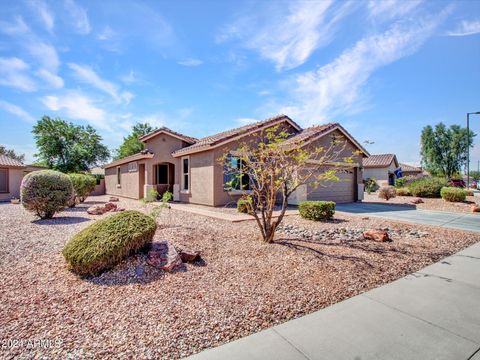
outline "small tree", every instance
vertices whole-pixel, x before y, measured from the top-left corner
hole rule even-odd
[[[123,142],[117,150],[115,155],[114,160],[122,159],[128,156],[133,155],[145,149],[144,143],[139,140],[142,136],[157,130],[148,123],[136,123],[132,128],[132,133],[126,137],[124,137]]]
[[[250,189],[249,194],[244,204],[247,208],[247,213],[254,217],[261,233],[262,240],[268,243],[273,242],[275,232],[282,220],[287,209],[289,196],[303,184],[313,189],[329,181],[339,181],[336,173],[353,162],[352,156],[344,157],[346,141],[339,137],[334,139],[328,148],[318,147],[307,149],[303,147],[304,143],[287,140],[292,135],[277,126],[269,128],[250,140],[243,143],[234,151],[225,154],[219,159],[224,165],[225,176],[230,179],[225,182],[225,190],[235,189],[240,190]],[[278,199],[280,204],[280,213],[278,217],[272,216]]]

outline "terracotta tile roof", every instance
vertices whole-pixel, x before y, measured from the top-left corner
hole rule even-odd
[[[0,155],[0,166],[13,167],[25,167],[25,165],[19,161],[17,160],[4,155]]]
[[[302,128],[287,116],[283,114],[237,128],[232,129],[199,139],[195,144],[175,151],[172,155],[174,156],[178,156],[189,153],[208,150],[221,143],[230,141],[240,136],[245,135],[250,132],[260,129],[272,124],[286,120],[299,130]]]
[[[395,154],[380,154],[378,155],[371,155],[363,160],[363,166],[368,168],[369,166],[370,168],[377,167],[387,167],[394,161],[396,166],[398,166],[398,162],[397,162]]]
[[[182,134],[174,131],[166,127],[162,127],[150,133],[145,135],[140,138],[141,141],[145,141],[161,133],[165,133],[173,135],[173,136],[181,139],[188,143],[192,144],[196,142],[197,142],[198,139],[188,136]]]
[[[154,154],[153,153],[148,151],[149,150],[144,150],[144,151],[112,162],[104,166],[104,169],[120,165],[126,163],[134,161],[136,161],[144,159],[148,159],[153,158]]]
[[[422,168],[410,165],[404,163],[400,163],[399,166],[401,167],[402,171],[413,172],[417,172],[421,173],[423,171]]]
[[[339,125],[338,123],[329,123],[321,125],[314,126],[301,130],[300,132],[289,138],[283,143],[286,145],[291,145],[308,142],[309,140],[322,134],[326,132]]]

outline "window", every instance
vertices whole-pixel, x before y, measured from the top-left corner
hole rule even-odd
[[[248,174],[244,172],[244,161],[234,156],[229,156],[227,160],[228,164],[225,166],[224,175],[224,186],[225,190],[231,190],[235,191],[246,190],[250,190],[250,178]]]
[[[137,170],[137,162],[130,162],[132,163],[128,163],[128,172],[136,172]]]
[[[0,193],[7,193],[9,192],[8,183],[8,169],[0,169]]]
[[[155,185],[162,184],[169,184],[168,179],[168,164],[158,164],[154,165],[154,183]]]
[[[189,189],[189,159],[188,157],[184,157],[183,159],[182,157],[182,191],[188,191]]]
[[[121,184],[121,167],[117,167],[117,186],[120,186]]]

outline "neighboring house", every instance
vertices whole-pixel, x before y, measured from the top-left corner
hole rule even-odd
[[[364,169],[363,173],[364,179],[375,178],[377,182],[378,186],[394,185],[396,177],[394,173],[395,170],[398,169],[399,165],[395,154],[381,154],[377,155],[371,155],[367,158],[363,160],[363,165]]]
[[[402,175],[405,177],[406,176],[419,176],[423,174],[424,173],[423,168],[410,165],[404,163],[400,163],[399,165],[402,171]]]
[[[254,138],[261,131],[274,126],[278,126],[292,134],[288,141],[294,143],[299,139],[301,146],[316,147],[323,146],[327,148],[335,137],[343,136],[347,143],[342,156],[351,156],[355,151],[354,161],[337,174],[341,181],[314,189],[300,188],[292,199],[292,204],[305,199],[330,200],[338,202],[353,202],[363,198],[362,159],[369,154],[341,125],[334,123],[303,129],[287,116],[282,115],[199,139],[180,134],[164,127],[144,136],[140,140],[145,143],[145,151],[105,165],[106,194],[138,199],[145,197],[152,188],[160,193],[171,190],[176,201],[214,206],[221,206],[236,200],[248,190],[248,184],[240,184],[239,189],[230,191],[225,190],[225,183],[230,180],[229,175],[224,173],[224,166],[219,159],[227,153],[231,153],[230,161],[235,161],[234,152],[241,142]]]
[[[89,170],[90,173],[96,177],[96,185],[94,189],[94,190],[89,194],[93,196],[104,195],[106,191],[105,188],[105,170],[101,167],[94,167]]]
[[[20,198],[20,187],[23,176],[25,171],[27,167],[19,161],[11,158],[4,155],[0,155],[0,201],[8,201],[13,198]]]

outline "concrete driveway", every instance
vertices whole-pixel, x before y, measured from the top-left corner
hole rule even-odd
[[[413,223],[430,225],[476,232],[480,232],[480,214],[467,214],[438,211],[424,210],[417,209],[413,206],[396,205],[369,203],[350,203],[348,204],[337,204],[336,211],[357,215],[382,218]]]

